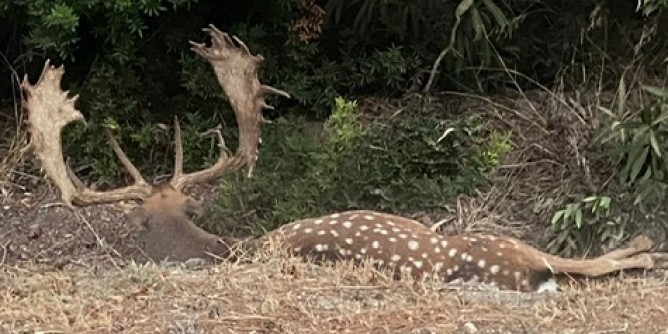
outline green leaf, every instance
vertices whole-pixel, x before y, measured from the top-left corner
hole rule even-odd
[[[630,172],[629,179],[630,177],[630,182],[633,182],[637,177],[640,172],[641,168],[644,166],[647,156],[649,152],[649,147],[644,147],[642,150],[641,154],[633,161],[633,165]]]
[[[582,227],[583,223],[583,214],[581,210],[577,210],[576,213],[575,220],[577,228],[579,229]]]
[[[651,86],[642,86],[642,89],[656,96],[663,98],[668,98],[668,90],[660,88],[661,87]]]
[[[500,8],[491,0],[483,0],[483,2],[495,19],[498,25],[503,27],[507,26],[509,22],[506,16]]]
[[[659,158],[662,157],[661,149],[659,145],[658,141],[653,130],[649,132],[650,139],[650,143],[654,151]]]
[[[551,220],[551,225],[555,225],[564,215],[565,214],[565,210],[561,209],[563,210],[558,210],[553,216]]]
[[[600,106],[598,106],[598,109],[608,116],[612,118],[616,118],[616,116],[610,109]]]
[[[477,8],[473,8],[471,13],[473,14],[471,15],[472,21],[472,25],[475,32],[474,39],[473,37],[473,42],[477,42],[483,37],[483,33],[485,29],[485,26],[480,16],[480,14]]]
[[[471,7],[474,3],[474,0],[462,0],[458,6],[457,7],[455,13],[456,18],[460,19],[462,15],[466,13]]]
[[[609,196],[602,196],[601,199],[600,204],[599,204],[601,207],[608,208],[610,207],[611,199]]]
[[[590,196],[583,199],[583,202],[588,203],[595,201],[600,197],[597,196]]]

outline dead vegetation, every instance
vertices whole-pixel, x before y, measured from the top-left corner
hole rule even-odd
[[[212,267],[199,268],[195,265],[162,266],[152,265],[140,266],[133,264],[101,270],[93,266],[74,266],[64,270],[53,270],[45,266],[1,267],[0,322],[3,332],[22,333],[92,333],[113,332],[136,333],[158,332],[175,333],[309,333],[324,332],[381,333],[661,333],[667,326],[668,288],[662,279],[608,279],[564,285],[564,292],[554,296],[503,292],[463,286],[446,286],[434,281],[422,282],[396,281],[369,267],[354,269],[347,262],[332,266],[320,266],[270,254],[259,254],[252,264],[226,263]]]

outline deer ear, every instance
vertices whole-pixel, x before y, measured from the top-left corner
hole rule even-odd
[[[141,207],[137,207],[132,210],[126,214],[126,218],[128,222],[134,226],[140,231],[144,231],[148,230],[148,224],[149,213],[145,208]]]
[[[189,198],[188,198],[185,203],[185,212],[191,219],[197,216],[200,216],[203,212],[203,207],[202,202]]]

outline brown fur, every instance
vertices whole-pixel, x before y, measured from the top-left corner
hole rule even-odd
[[[144,201],[143,205],[132,210],[126,217],[129,223],[135,226],[137,230],[137,240],[144,253],[152,260],[158,262],[165,260],[172,261],[184,261],[194,258],[199,258],[212,261],[211,253],[215,256],[228,259],[230,255],[230,249],[237,241],[233,239],[222,239],[205,231],[194,224],[192,218],[201,211],[201,204],[179,191],[168,185],[160,187]]]

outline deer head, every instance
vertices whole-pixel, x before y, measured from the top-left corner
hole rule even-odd
[[[134,181],[131,185],[115,189],[100,191],[90,189],[76,175],[63,158],[61,131],[70,122],[85,121],[83,115],[75,106],[78,96],[68,97],[68,91],[61,91],[61,81],[64,71],[63,66],[55,67],[47,60],[37,83],[31,86],[26,75],[21,85],[25,93],[24,107],[27,112],[27,122],[31,140],[25,149],[36,156],[47,176],[59,188],[62,201],[69,207],[108,203],[129,200],[142,203],[127,215],[127,220],[140,230],[140,240],[148,256],[155,260],[169,259],[177,261],[195,257],[203,257],[205,252],[211,252],[224,257],[228,252],[231,240],[223,240],[198,228],[190,219],[202,206],[183,192],[187,186],[216,179],[226,173],[247,166],[250,178],[258,155],[258,147],[261,137],[262,109],[271,107],[265,101],[265,96],[270,93],[290,97],[288,93],[272,87],[260,84],[257,74],[263,59],[262,55],[253,55],[242,41],[211,26],[202,30],[209,33],[212,40],[211,47],[191,41],[193,51],[208,61],[212,67],[223,90],[228,97],[235,114],[239,130],[239,146],[235,155],[229,154],[220,130],[212,130],[219,138],[220,156],[216,163],[206,169],[184,174],[182,139],[178,119],[174,119],[174,130],[175,159],[173,176],[167,183],[158,185],[148,183],[128,158],[111,133],[107,131],[110,144],[118,158]]]

